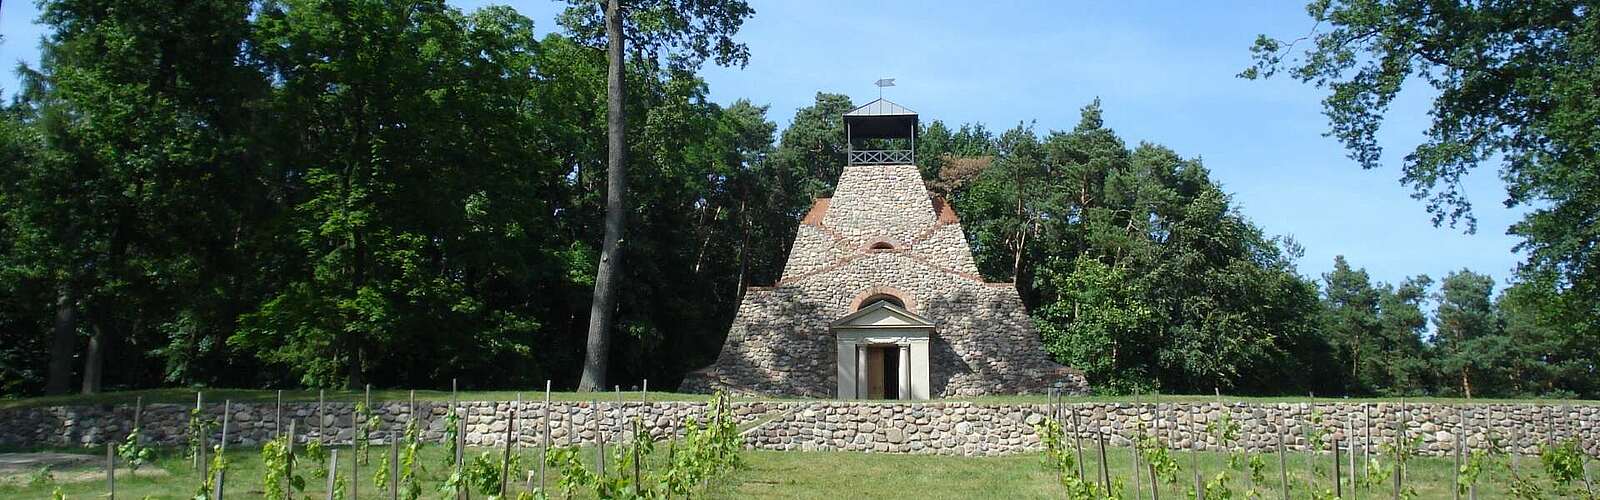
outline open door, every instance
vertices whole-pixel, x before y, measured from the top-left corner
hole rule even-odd
[[[899,358],[900,349],[896,346],[876,346],[868,347],[866,371],[867,370],[868,399],[900,399],[899,388],[899,366],[901,362]]]

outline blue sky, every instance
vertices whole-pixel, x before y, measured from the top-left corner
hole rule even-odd
[[[1524,211],[1502,208],[1505,190],[1493,164],[1469,177],[1465,186],[1480,222],[1477,234],[1432,226],[1423,205],[1399,184],[1399,159],[1420,140],[1431,94],[1424,89],[1404,94],[1391,112],[1382,140],[1387,152],[1385,168],[1365,172],[1348,159],[1337,141],[1321,136],[1328,126],[1320,111],[1321,91],[1288,80],[1246,81],[1233,76],[1249,63],[1248,48],[1258,32],[1288,38],[1304,34],[1312,25],[1298,1],[1255,2],[873,1],[819,0],[768,2],[753,0],[757,12],[739,35],[751,47],[751,63],[743,69],[708,67],[703,71],[714,100],[725,104],[742,97],[771,106],[770,117],[782,126],[819,91],[844,92],[861,104],[877,96],[873,81],[884,76],[898,79],[884,96],[919,112],[925,121],[981,122],[998,131],[1032,120],[1039,132],[1073,127],[1083,104],[1101,98],[1107,123],[1131,144],[1143,141],[1165,144],[1185,156],[1201,158],[1247,216],[1273,235],[1291,235],[1305,246],[1300,272],[1316,278],[1331,268],[1334,255],[1342,255],[1380,280],[1395,283],[1407,276],[1425,273],[1436,278],[1463,267],[1492,275],[1503,284],[1520,258],[1510,250],[1517,240],[1504,232]],[[0,65],[37,61],[37,11],[31,0],[12,0],[0,6]],[[545,1],[509,2],[546,32],[555,29],[553,17],[565,4]],[[16,88],[16,76],[7,70],[0,81],[7,94]],[[465,9],[500,2],[454,1]]]

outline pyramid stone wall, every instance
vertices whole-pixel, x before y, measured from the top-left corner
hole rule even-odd
[[[680,389],[693,392],[721,390],[744,394],[835,397],[837,353],[830,323],[856,310],[867,296],[883,293],[898,296],[911,311],[935,321],[930,357],[930,395],[940,397],[1043,392],[1053,386],[1077,393],[1088,389],[1082,373],[1050,361],[1012,283],[986,283],[978,274],[957,217],[946,203],[930,198],[915,165],[847,166],[831,199],[819,200],[800,226],[781,280],[773,287],[750,287],[740,306],[718,359],[710,366],[689,374]],[[886,243],[891,249],[873,248]]]

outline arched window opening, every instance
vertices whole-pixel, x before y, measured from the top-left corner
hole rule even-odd
[[[875,304],[879,302],[887,302],[901,308],[905,308],[904,302],[897,297],[887,294],[877,294],[870,296],[860,302],[861,306],[857,309],[859,310]]]
[[[890,250],[894,249],[894,245],[886,241],[881,241],[873,243],[870,247],[870,249],[877,250]]]

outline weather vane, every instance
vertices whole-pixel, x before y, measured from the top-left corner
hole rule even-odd
[[[890,87],[895,86],[895,82],[893,78],[883,78],[876,81],[875,84],[879,89],[879,100],[883,97],[882,95],[884,87]]]

